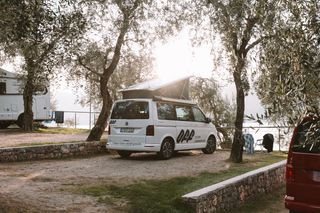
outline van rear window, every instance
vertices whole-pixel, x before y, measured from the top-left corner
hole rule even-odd
[[[294,152],[313,153],[320,153],[320,120],[316,121],[309,121],[299,125],[297,133],[294,139],[293,150]]]
[[[149,109],[148,102],[140,101],[126,101],[122,102],[117,102],[113,108],[112,114],[111,115],[111,119],[149,119]]]

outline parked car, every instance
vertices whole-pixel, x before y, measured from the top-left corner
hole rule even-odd
[[[109,132],[107,148],[112,150],[116,150],[121,157],[128,157],[135,152],[157,152],[162,159],[170,159],[175,151],[184,150],[201,149],[206,154],[210,154],[214,152],[216,148],[217,131],[210,119],[206,117],[199,107],[194,103],[188,100],[184,100],[161,97],[155,97],[151,99],[128,99],[116,101],[113,106],[108,128]]]
[[[302,120],[302,122],[295,128],[292,139],[290,144],[286,169],[286,189],[285,204],[286,208],[290,210],[290,213],[320,213],[320,130],[319,126],[320,118],[315,116],[308,116]]]

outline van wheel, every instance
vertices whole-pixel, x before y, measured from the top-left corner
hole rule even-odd
[[[172,141],[168,138],[166,138],[162,143],[161,148],[159,154],[160,158],[166,160],[166,159],[170,159],[173,156],[174,152],[174,145]]]
[[[208,138],[206,147],[202,149],[202,152],[205,154],[210,154],[214,153],[214,152],[216,149],[216,141],[215,137],[211,135],[209,138]]]
[[[131,157],[129,156],[133,153],[129,151],[119,150],[117,152],[122,158],[126,158]]]

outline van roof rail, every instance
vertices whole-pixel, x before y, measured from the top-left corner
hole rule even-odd
[[[156,101],[172,102],[177,103],[181,103],[191,105],[196,105],[196,103],[190,100],[179,99],[169,98],[161,96],[153,96],[153,100]]]

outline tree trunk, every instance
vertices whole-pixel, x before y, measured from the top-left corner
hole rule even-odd
[[[24,109],[22,126],[23,130],[28,131],[32,131],[33,129],[33,112],[32,108],[33,104],[33,94],[34,90],[33,79],[33,71],[29,71],[27,76],[27,80],[25,85],[23,93]]]
[[[137,0],[131,10],[131,11],[122,10],[123,14],[123,20],[122,25],[115,47],[113,56],[110,64],[106,69],[104,66],[104,70],[102,76],[100,76],[100,94],[102,98],[102,109],[100,113],[97,121],[95,125],[88,136],[87,141],[99,141],[107,125],[107,121],[112,105],[112,99],[109,90],[108,86],[108,82],[111,76],[117,67],[120,59],[120,54],[121,48],[124,42],[124,38],[129,28],[130,22],[130,13],[133,13],[139,4]]]
[[[89,141],[99,141],[106,128],[107,124],[107,120],[109,116],[110,110],[112,106],[112,99],[108,90],[107,83],[109,81],[104,78],[101,78],[100,81],[100,94],[102,98],[102,108],[98,118],[95,125],[90,132],[90,133],[86,140]]]
[[[230,156],[230,160],[237,163],[242,162],[242,158],[244,141],[243,142],[242,136],[242,132],[244,116],[245,103],[245,99],[244,90],[241,77],[241,74],[244,68],[244,60],[240,59],[239,59],[237,64],[236,69],[233,74],[236,88],[236,96],[237,108],[235,126],[235,131],[233,141],[232,148]]]

